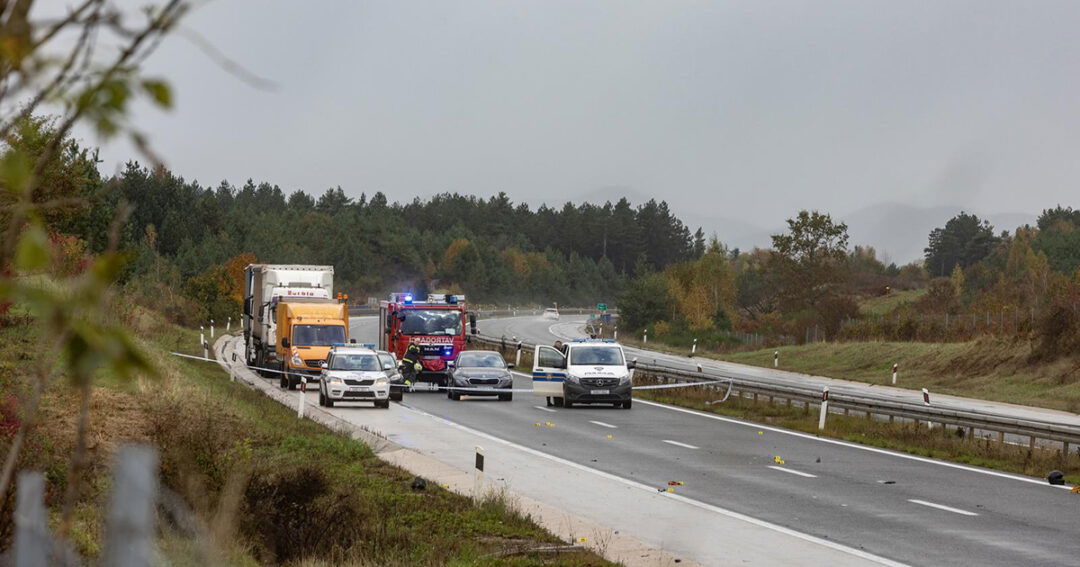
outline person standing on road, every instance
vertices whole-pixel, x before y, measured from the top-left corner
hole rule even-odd
[[[416,381],[416,377],[422,369],[420,361],[420,350],[417,339],[413,338],[402,357],[402,363],[405,371],[406,385],[410,386]]]

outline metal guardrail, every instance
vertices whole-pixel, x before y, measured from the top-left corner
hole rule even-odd
[[[1064,454],[1068,453],[1070,445],[1080,447],[1080,427],[1047,421],[1020,418],[988,412],[944,407],[878,398],[835,391],[829,391],[830,413],[838,410],[844,413],[856,412],[869,416],[887,416],[890,420],[897,419],[940,424],[959,429],[967,429],[969,436],[977,432],[997,432],[997,440],[1002,443],[1006,434],[1027,437],[1032,448],[1038,439],[1060,444]],[[662,382],[695,382],[721,379],[732,383],[732,393],[741,396],[767,396],[770,401],[779,400],[808,408],[821,405],[822,391],[816,388],[787,385],[728,375],[724,373],[706,369],[699,372],[639,361],[636,366],[637,372]],[[504,338],[476,335],[472,339],[486,345],[512,351],[519,348],[528,353],[529,359],[535,345],[515,340],[511,337]],[[722,388],[714,384],[701,387],[717,389]]]

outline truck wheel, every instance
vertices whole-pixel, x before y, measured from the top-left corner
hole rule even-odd
[[[280,388],[284,389],[288,389],[287,375],[283,374],[280,374],[279,382]]]
[[[396,392],[391,388],[390,400],[399,402],[403,400],[403,390],[398,388]]]

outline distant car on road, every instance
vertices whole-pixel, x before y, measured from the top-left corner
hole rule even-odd
[[[327,361],[323,363],[319,378],[319,405],[332,408],[338,402],[373,402],[375,407],[388,408],[390,400],[390,381],[376,352],[371,348],[352,345],[335,345],[331,350]]]
[[[546,308],[543,314],[543,319],[559,320],[560,316],[558,310],[555,308]]]
[[[450,386],[460,388],[469,388],[469,391],[461,392],[452,389],[448,390],[448,397],[453,400],[460,400],[462,395],[471,396],[490,396],[497,395],[500,401],[511,401],[513,396],[512,392],[505,391],[513,388],[513,377],[509,370],[514,364],[507,365],[499,352],[493,351],[470,350],[461,352],[453,362],[450,375]]]
[[[382,350],[376,351],[378,356],[383,370],[390,382],[390,400],[395,401],[402,401],[404,392],[406,388],[405,379],[401,373],[399,367],[399,363],[392,353]]]

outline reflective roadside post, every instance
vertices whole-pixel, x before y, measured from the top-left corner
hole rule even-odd
[[[779,351],[775,349],[774,354],[774,368],[778,368],[779,355]]]
[[[482,495],[484,468],[484,453],[482,447],[478,446],[475,446],[474,479],[474,496],[478,501]]]
[[[215,338],[215,324],[214,319],[210,319],[210,338],[213,339]]]
[[[895,385],[897,384],[898,370],[898,363],[894,363],[893,367],[892,368],[892,384]]]
[[[227,333],[231,332],[231,317],[230,315],[227,319],[227,327],[226,329]]]
[[[829,390],[826,386],[822,391],[820,409],[818,428],[822,431],[825,427],[826,418],[828,411],[828,404]]]
[[[522,343],[521,341],[518,341],[516,347],[515,368],[520,368],[521,363]]]
[[[303,418],[305,411],[305,397],[307,380],[307,376],[301,376],[301,380],[300,387],[298,390],[298,418]]]
[[[691,357],[695,356],[696,352],[696,348],[698,340],[696,337],[694,340],[693,338],[693,342],[690,355]]]
[[[643,343],[646,344],[647,344],[648,332],[647,328],[646,330],[645,328],[643,338]]]

